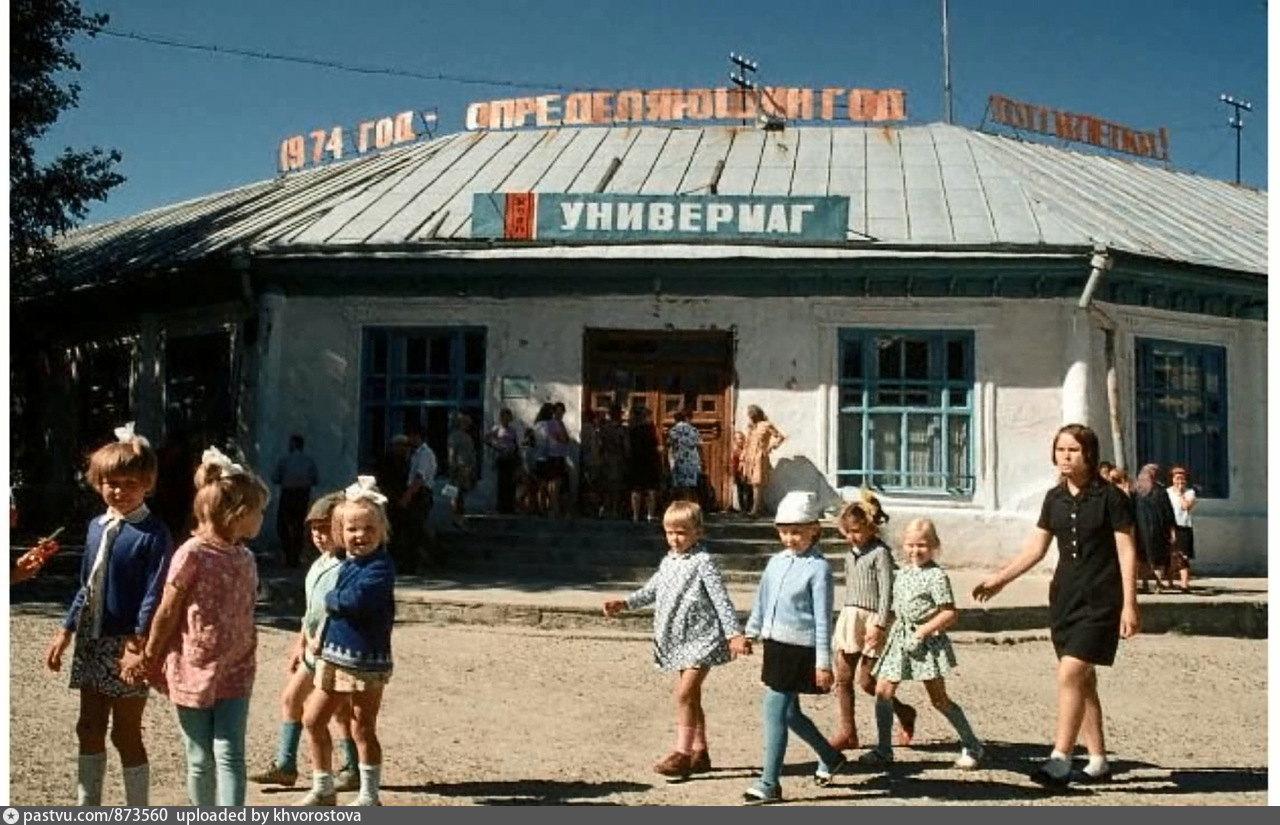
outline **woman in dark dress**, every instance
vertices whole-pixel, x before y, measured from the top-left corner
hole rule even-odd
[[[1059,558],[1049,590],[1051,635],[1057,657],[1058,704],[1054,748],[1050,756],[1031,776],[1037,783],[1061,788],[1070,781],[1097,782],[1110,778],[1095,667],[1112,665],[1120,638],[1131,638],[1139,629],[1135,581],[1136,562],[1129,505],[1116,487],[1098,478],[1098,440],[1092,429],[1073,423],[1058,430],[1053,443],[1052,457],[1062,482],[1047,492],[1037,525],[1014,560],[973,589],[973,599],[983,603],[1043,559],[1052,540],[1057,540]],[[1083,738],[1090,757],[1081,774],[1071,774],[1071,756],[1079,736]]]
[[[1151,462],[1141,468],[1133,485],[1132,497],[1135,516],[1135,536],[1140,568],[1140,592],[1147,592],[1149,578],[1155,578],[1157,594],[1172,587],[1164,572],[1169,567],[1175,538],[1175,515],[1165,487],[1158,482],[1159,466]]]
[[[656,502],[657,490],[661,483],[663,471],[657,428],[651,423],[646,407],[633,407],[628,433],[629,438],[628,453],[628,469],[633,521],[640,522],[642,499],[646,507],[647,518],[651,521],[656,519]]]

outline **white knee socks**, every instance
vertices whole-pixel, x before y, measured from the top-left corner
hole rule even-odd
[[[77,805],[84,806],[101,806],[103,781],[105,773],[107,757],[105,751],[97,754],[80,754],[78,760],[77,785]]]
[[[125,805],[130,806],[149,806],[149,786],[150,782],[149,763],[143,763],[135,766],[122,768],[123,779],[125,794]]]

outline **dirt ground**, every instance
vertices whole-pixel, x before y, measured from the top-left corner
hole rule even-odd
[[[672,679],[650,665],[650,643],[643,635],[594,632],[541,632],[516,628],[406,624],[395,629],[396,672],[384,705],[380,734],[385,754],[383,800],[388,805],[554,804],[734,805],[756,774],[760,752],[758,656],[713,669],[704,690],[713,773],[674,784],[651,772],[650,764],[669,749],[673,734]],[[957,749],[945,720],[929,708],[919,685],[905,685],[899,695],[922,709],[915,745],[897,751],[898,763],[886,776],[858,772],[842,775],[827,789],[811,785],[814,757],[792,736],[782,784],[790,804],[1266,804],[1266,641],[1160,635],[1140,637],[1123,645],[1116,668],[1102,671],[1102,694],[1116,779],[1110,784],[1052,796],[1031,783],[1025,774],[1048,751],[1054,709],[1053,656],[1046,638],[1031,634],[997,643],[980,636],[956,637],[960,667],[947,684],[989,746],[986,767],[968,774],[950,768]],[[54,613],[36,604],[15,607],[11,625],[11,801],[16,804],[65,804],[74,799],[76,693],[66,688],[66,675],[43,671],[43,651],[55,625]],[[287,631],[261,628],[258,681],[252,705],[248,747],[251,772],[266,764],[273,754]],[[146,714],[155,804],[186,804],[180,739],[168,700],[154,693]],[[293,789],[250,787],[249,804],[288,804],[302,795],[302,784]],[[836,712],[830,697],[805,698],[806,711],[827,731]],[[111,755],[104,802],[122,804],[119,764]],[[857,716],[864,742],[873,736],[872,703],[859,696]]]

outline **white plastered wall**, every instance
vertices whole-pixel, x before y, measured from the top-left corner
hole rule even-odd
[[[542,401],[563,400],[569,429],[575,437],[580,425],[583,336],[585,327],[664,330],[720,329],[734,332],[738,383],[734,397],[734,427],[744,427],[746,406],[758,404],[788,435],[773,457],[777,468],[766,496],[772,503],[790,486],[820,489],[834,501],[837,343],[839,328],[970,329],[975,333],[974,496],[965,501],[886,497],[892,543],[911,516],[927,515],[936,520],[945,542],[948,565],[992,567],[1015,554],[1035,520],[1044,492],[1054,481],[1049,442],[1063,415],[1063,382],[1070,364],[1073,301],[1011,299],[568,297],[503,300],[484,298],[268,298],[263,300],[267,326],[258,410],[260,454],[266,458],[282,452],[290,432],[304,433],[326,489],[347,484],[357,471],[361,331],[368,325],[477,325],[487,328],[486,428],[503,405],[512,409],[518,423],[528,426]],[[1251,457],[1265,455],[1265,324],[1104,307],[1122,327],[1117,341],[1127,443],[1132,450],[1132,328],[1154,336],[1226,345],[1231,396],[1232,499],[1206,503],[1197,511],[1199,563],[1205,570],[1253,571],[1265,566],[1265,465]],[[1105,457],[1111,453],[1101,332],[1088,330],[1088,423],[1099,432]],[[502,398],[503,376],[532,378],[532,394],[526,398]],[[492,472],[472,498],[477,510],[493,503]]]

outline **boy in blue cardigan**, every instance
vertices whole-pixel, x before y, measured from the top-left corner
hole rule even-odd
[[[376,729],[383,691],[392,674],[391,632],[394,619],[395,568],[385,544],[390,531],[385,512],[386,498],[375,489],[373,476],[361,476],[345,492],[345,500],[334,509],[332,534],[345,549],[348,557],[339,570],[336,583],[326,597],[327,617],[319,635],[314,690],[304,705],[303,724],[309,736],[313,768],[312,790],[297,804],[306,805],[335,805],[336,801],[332,769],[332,752],[327,722],[338,705],[350,696],[353,711],[352,732],[359,756],[360,791],[350,805],[378,806],[382,755]]]
[[[121,758],[126,806],[149,805],[149,764],[142,736],[142,719],[150,688],[136,678],[142,648],[161,595],[173,546],[168,527],[147,509],[144,499],[154,486],[159,462],[146,439],[134,433],[132,422],[115,430],[118,441],[99,448],[90,456],[85,478],[106,504],[106,513],[90,520],[87,530],[78,590],[63,623],[47,650],[46,665],[54,673],[61,670],[63,653],[75,638],[69,687],[80,690],[79,716],[76,725],[79,748],[77,771],[77,805],[101,806],[108,730]]]

